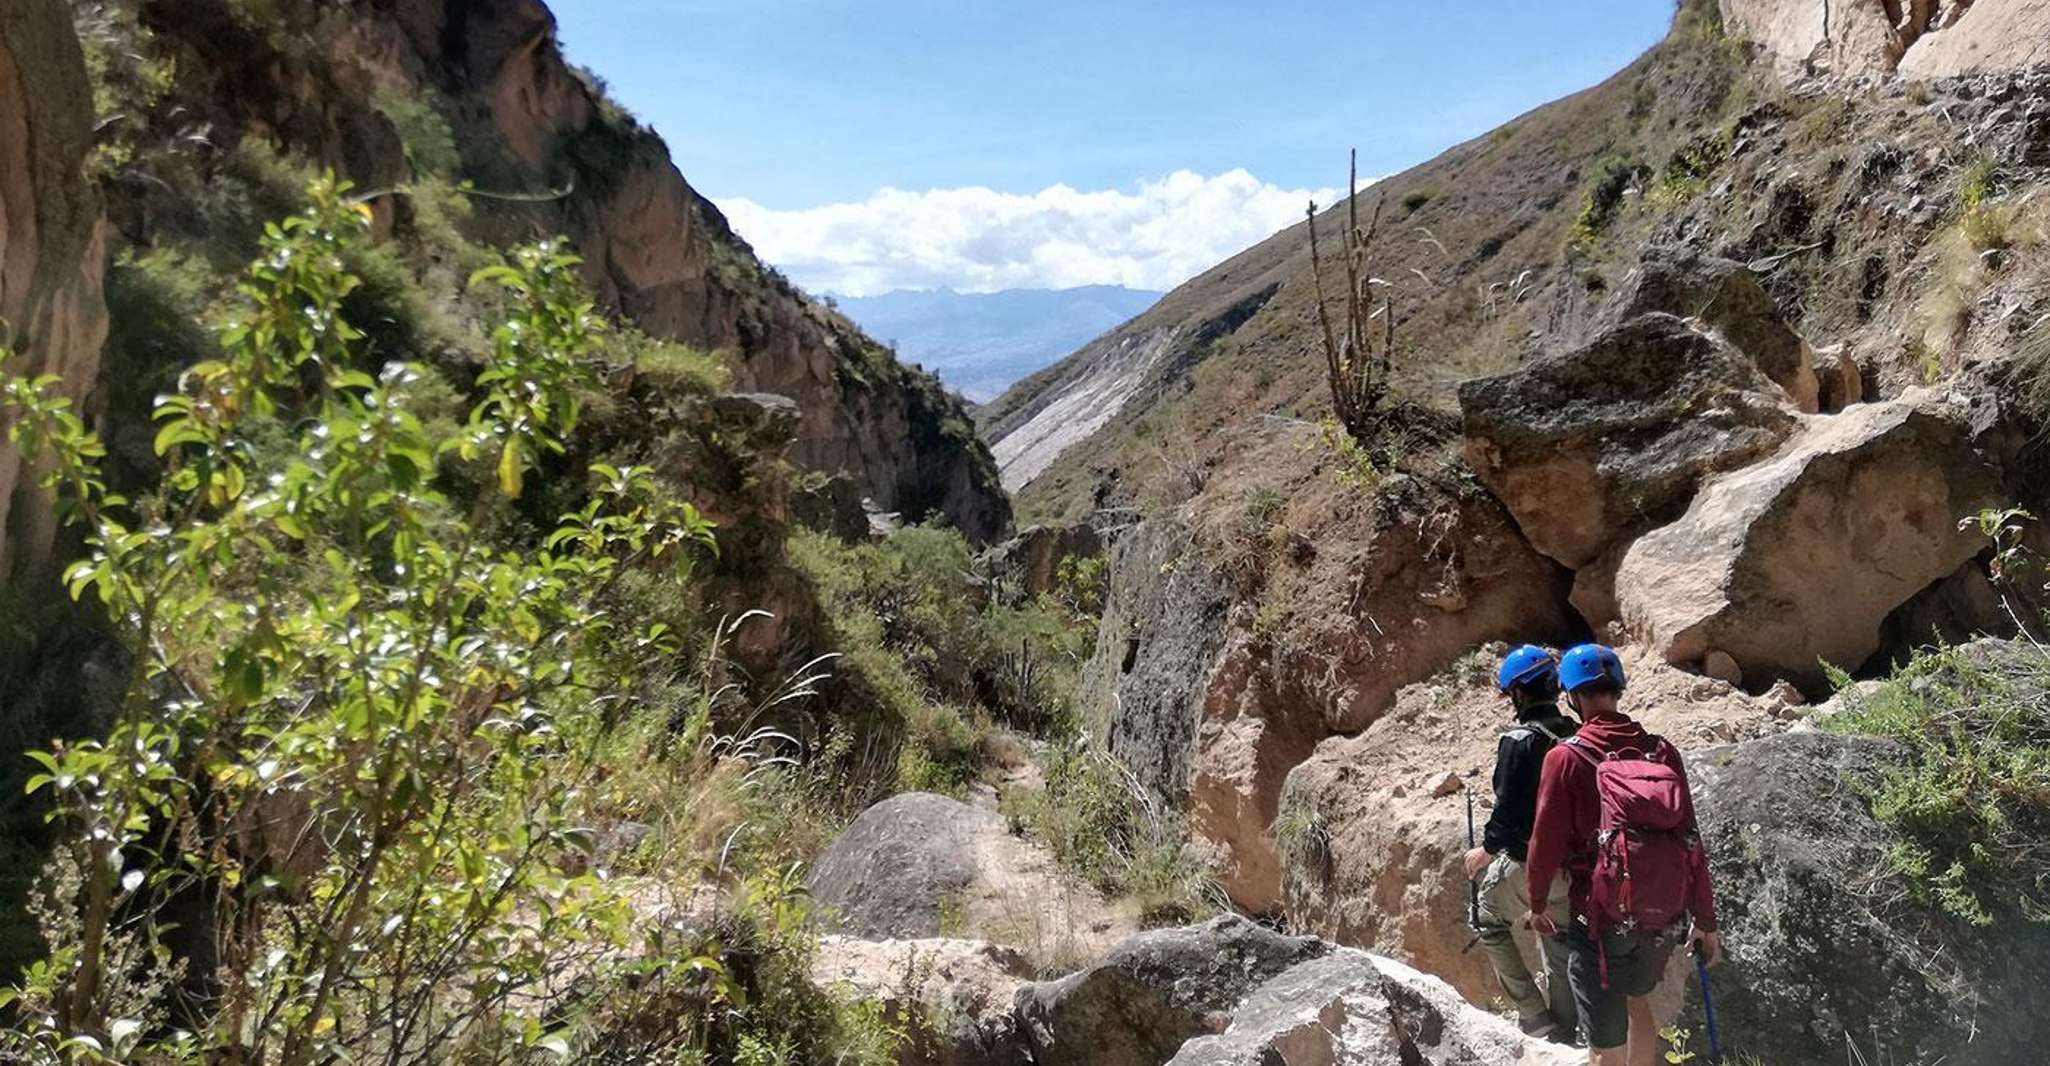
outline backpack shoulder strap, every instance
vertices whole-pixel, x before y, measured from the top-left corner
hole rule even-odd
[[[1533,719],[1520,724],[1518,728],[1534,730],[1548,738],[1554,744],[1562,743],[1565,739],[1548,727],[1541,720]]]
[[[1559,745],[1568,749],[1585,761],[1592,768],[1598,768],[1603,760],[1603,755],[1595,750],[1592,744],[1584,740],[1580,735],[1576,734]]]

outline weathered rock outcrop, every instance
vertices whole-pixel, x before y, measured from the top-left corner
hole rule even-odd
[[[1448,984],[1399,963],[1352,949],[1341,948],[1287,970],[1258,989],[1238,1007],[1226,1032],[1189,1041],[1171,1061],[1170,1066],[1415,1066],[1575,1066],[1584,1056],[1573,1048],[1524,1038],[1509,1021],[1466,1004]]]
[[[1263,914],[1280,906],[1280,860],[1271,833],[1285,776],[1325,737],[1360,732],[1386,711],[1402,686],[1430,676],[1474,643],[1507,638],[1564,640],[1574,629],[1565,609],[1566,575],[1523,542],[1498,503],[1469,483],[1450,490],[1395,484],[1355,521],[1372,523],[1351,545],[1317,556],[1300,575],[1272,575],[1266,595],[1318,613],[1323,627],[1315,642],[1280,646],[1266,638],[1256,606],[1234,601],[1227,577],[1203,561],[1217,552],[1174,518],[1152,519],[1124,536],[1113,551],[1108,602],[1084,685],[1100,700],[1090,708],[1092,726],[1135,774],[1173,808],[1187,808],[1197,838],[1214,852],[1220,883],[1241,908]]]
[[[1901,77],[1938,78],[1965,74],[2014,70],[2050,61],[2050,35],[2042,31],[2050,22],[2050,4],[2039,0],[1839,0],[1830,4],[1805,0],[1719,0],[1728,29],[1794,63],[1813,64],[1845,74],[1898,73]]]
[[[583,249],[594,282],[648,333],[735,354],[740,388],[792,396],[804,413],[793,457],[810,469],[851,473],[882,508],[915,519],[939,513],[978,543],[996,538],[1009,526],[1010,512],[988,452],[975,437],[966,410],[929,375],[901,364],[841,316],[817,304],[763,267],[714,206],[694,191],[675,168],[660,137],[603,108],[558,54],[553,17],[536,0],[503,0],[499,3],[448,5],[431,46],[415,37],[416,47],[460,72],[455,90],[488,98],[504,141],[539,181],[557,180],[565,159],[580,186],[554,219]],[[475,44],[458,50],[451,39]]]
[[[101,285],[105,262],[105,227],[98,195],[81,170],[92,141],[92,90],[68,5],[56,0],[11,0],[0,7],[0,344],[16,353],[7,372],[29,376],[56,375],[61,393],[81,401],[95,382],[108,323]],[[56,514],[15,448],[0,437],[0,582],[45,571],[56,530]]]
[[[1029,597],[1057,590],[1062,565],[1072,559],[1079,563],[1103,557],[1107,538],[1094,524],[1085,522],[1057,525],[1034,525],[987,552],[983,561],[995,580],[1011,593]]]
[[[1714,872],[1728,958],[1716,978],[1717,1008],[1726,1043],[1761,1062],[1839,1062],[1854,1043],[1866,1061],[1942,1061],[1969,1066],[2020,1066],[2041,1061],[2050,1021],[2039,1006],[2041,989],[2050,978],[2050,932],[2021,920],[1985,929],[1968,928],[1917,903],[1907,886],[1884,870],[1893,832],[1873,819],[1861,792],[1908,755],[1894,744],[1806,731],[1701,753],[1689,767]]]
[[[1032,949],[1044,957],[1092,958],[1132,931],[1135,925],[1092,888],[1063,875],[1044,851],[1008,832],[1004,820],[993,812],[930,793],[906,793],[889,798],[864,811],[814,863],[807,881],[814,898],[834,911],[841,931],[868,939],[917,938],[943,935],[943,919],[995,942]]]
[[[1804,340],[1790,327],[1754,272],[1747,265],[1681,248],[1661,247],[1647,250],[1638,266],[1622,281],[1618,296],[1605,307],[1598,321],[1611,329],[1644,314],[1656,312],[1697,319],[1741,352],[1783,390],[1798,409],[1810,412],[1817,410],[1818,386],[1813,354]]]
[[[250,134],[268,136],[371,189],[403,184],[410,175],[400,135],[376,105],[391,96],[425,99],[450,120],[461,157],[460,174],[491,193],[536,194],[478,198],[473,228],[502,245],[544,234],[565,234],[583,259],[585,276],[600,300],[650,335],[729,354],[739,390],[786,395],[803,413],[792,457],[810,470],[850,475],[883,508],[915,520],[942,515],[977,543],[997,540],[1009,529],[1010,509],[987,449],[975,437],[968,411],[931,375],[900,363],[847,319],[807,296],[762,263],[718,210],[683,179],[660,138],[609,102],[561,56],[553,16],[541,0],[406,0],[348,5],[279,0],[265,16],[326,49],[317,62],[281,54],[263,35],[246,33],[211,0],[194,0],[192,13],[147,12],[158,35],[175,38],[195,56],[193,80],[211,82],[204,118],[223,144]],[[394,197],[374,200],[386,226]]]
[[[1283,936],[1237,916],[1225,915],[1199,926],[1149,931],[1123,942],[1099,963],[1069,976],[1023,988],[1017,996],[1017,1013],[1037,1066],[1155,1066],[1168,1060],[1191,1037],[1224,1031],[1234,1009],[1251,990],[1299,963],[1326,953],[1331,946],[1315,939]]]
[[[1607,330],[1579,349],[1546,356],[1513,373],[1468,382],[1459,388],[1469,459],[1480,477],[1504,503],[1534,547],[1572,569],[1580,569],[1632,535],[1676,517],[1686,506],[1702,477],[1744,465],[1769,453],[1794,431],[1797,419],[1782,390],[1763,373],[1754,359],[1719,336],[1670,314],[1644,314]]]
[[[2000,471],[1975,450],[1964,416],[1929,392],[1918,392],[1895,402],[1861,405],[1835,417],[1817,419],[1772,460],[1710,480],[1681,519],[1637,539],[1624,558],[1616,576],[1616,599],[1625,627],[1673,663],[1698,664],[1714,650],[1730,655],[1754,690],[1783,677],[1812,690],[1822,683],[1822,660],[1849,668],[1861,665],[1879,646],[1880,626],[1890,612],[1960,567],[1984,546],[1984,538],[1958,520],[2002,501]]]

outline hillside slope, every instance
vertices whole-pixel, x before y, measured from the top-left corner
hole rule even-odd
[[[1429,410],[1451,413],[1456,382],[1513,367],[1532,354],[1578,342],[1604,292],[1622,280],[1645,243],[1683,243],[1741,260],[1769,258],[1766,283],[1800,327],[1847,348],[1896,386],[1918,377],[1921,354],[1907,354],[1930,314],[1916,302],[1957,268],[1932,241],[1956,213],[1960,173],[1991,150],[1973,141],[2037,144],[2041,109],[2010,85],[1995,102],[1967,72],[2028,62],[2034,36],[1996,53],[1986,44],[2027,2],[1977,4],[1915,51],[1944,45],[1961,55],[1917,76],[1958,75],[1952,82],[1870,81],[1888,69],[1853,55],[1803,71],[1769,34],[1756,44],[1743,35],[1805,5],[1732,2],[1729,28],[1714,3],[1683,4],[1668,40],[1601,85],[1545,106],[1363,192],[1362,211],[1386,204],[1372,271],[1390,282],[1397,323],[1396,395]],[[1192,483],[1232,467],[1231,454],[1289,419],[1317,421],[1330,413],[1314,316],[1307,230],[1300,223],[1193,279],[1152,308],[984,406],[977,417],[1023,513],[1035,519],[1079,517],[1097,506],[1180,502]],[[1334,208],[1316,220],[1327,250],[1339,246],[1343,215]],[[1943,338],[1946,355],[1972,338]]]
[[[933,377],[902,365],[844,318],[815,302],[765,265],[678,172],[661,140],[604,97],[595,79],[568,64],[558,47],[553,16],[539,0],[391,0],[337,6],[289,1],[265,6],[261,17],[232,2],[143,0],[79,9],[92,64],[113,70],[141,110],[103,115],[110,208],[122,245],[147,250],[211,225],[203,205],[219,202],[221,175],[233,172],[255,142],[329,166],[371,193],[381,232],[420,227],[426,214],[410,183],[434,170],[475,187],[467,234],[494,245],[562,233],[584,257],[586,279],[602,300],[652,337],[720,352],[729,362],[739,389],[790,395],[803,413],[794,458],[811,470],[851,476],[881,507],[914,517],[943,516],[977,541],[992,538],[1008,527],[1008,505],[961,406]]]

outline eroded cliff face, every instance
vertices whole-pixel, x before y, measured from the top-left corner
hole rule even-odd
[[[1918,80],[2017,70],[2050,61],[2050,3],[2043,0],[1719,0],[1724,19],[1732,30],[1784,59],[1845,74],[1894,74]]]
[[[791,396],[802,411],[793,457],[807,468],[855,476],[881,507],[915,518],[942,514],[972,539],[984,543],[1005,532],[1011,517],[988,452],[974,436],[962,406],[929,375],[899,363],[841,316],[820,305],[763,265],[715,207],[695,191],[675,168],[660,137],[610,108],[565,62],[557,45],[553,16],[536,0],[410,0],[393,10],[423,76],[459,97],[484,103],[511,159],[535,184],[572,189],[566,198],[508,212],[557,226],[577,243],[597,290],[651,335],[732,353],[740,389]]]
[[[101,288],[105,229],[99,199],[80,168],[92,133],[91,90],[68,8],[61,0],[10,0],[0,7],[0,325],[0,340],[17,356],[7,369],[19,375],[57,375],[64,395],[83,398],[96,377],[108,321]],[[0,580],[46,569],[56,528],[55,513],[15,448],[0,439]]]
[[[662,140],[604,98],[562,55],[550,10],[537,0],[373,0],[335,9],[289,0],[278,5],[296,43],[276,48],[225,21],[200,17],[209,6],[144,0],[144,18],[159,35],[178,38],[213,82],[207,107],[218,138],[249,133],[271,137],[373,190],[403,185],[412,174],[400,136],[378,104],[392,98],[426,102],[452,124],[461,158],[460,175],[476,184],[476,226],[495,244],[565,234],[585,261],[585,277],[601,301],[653,337],[726,353],[739,390],[789,395],[802,412],[792,458],[809,469],[851,476],[881,508],[915,519],[942,515],[978,543],[995,539],[1010,525],[1010,509],[988,451],[975,437],[964,407],[931,375],[904,365],[842,316],[811,299],[766,265],[676,169]],[[383,196],[375,201],[381,226],[404,207]]]

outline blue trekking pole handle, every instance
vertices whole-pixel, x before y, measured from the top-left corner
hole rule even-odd
[[[1711,981],[1705,959],[1698,948],[1694,952],[1698,978],[1702,993],[1705,1019],[1710,1047],[1709,1062],[1715,1066],[1721,1066],[1722,1055],[1714,1005]]]

